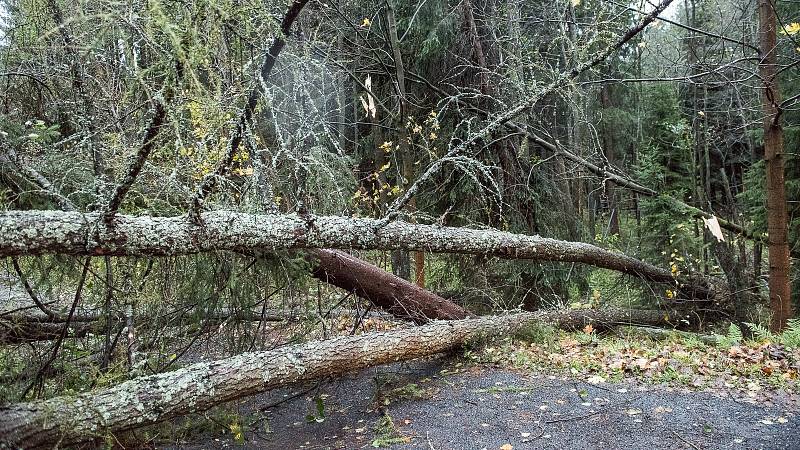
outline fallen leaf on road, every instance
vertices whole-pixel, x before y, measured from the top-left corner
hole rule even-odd
[[[587,380],[588,383],[593,384],[600,384],[605,382],[606,380],[605,378],[599,375],[592,375],[594,376],[590,376]]]

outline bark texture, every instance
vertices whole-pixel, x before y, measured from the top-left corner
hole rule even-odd
[[[202,226],[194,223],[185,217],[115,216],[112,226],[97,226],[99,216],[95,213],[43,211],[8,211],[0,214],[0,257],[22,255],[62,254],[79,255],[162,256],[224,250],[245,253],[267,252],[287,248],[392,249],[418,250],[430,252],[476,254],[512,259],[524,259],[544,261],[577,262],[617,271],[650,281],[677,284],[683,295],[692,298],[709,298],[720,302],[726,300],[727,288],[722,281],[696,276],[676,280],[670,272],[632,257],[584,243],[563,241],[532,235],[515,234],[488,229],[472,229],[413,224],[400,221],[386,223],[375,219],[304,215],[256,215],[224,211],[202,213]]]
[[[103,327],[97,322],[70,322],[69,324],[48,322],[40,322],[32,320],[13,318],[9,320],[0,319],[0,344],[15,344],[58,339],[62,335],[65,326],[68,328],[66,337],[70,337],[74,338],[83,337],[90,333],[98,333]]]
[[[316,264],[311,274],[316,278],[362,297],[399,318],[412,320],[417,323],[425,323],[433,319],[444,320],[466,319],[469,315],[467,311],[451,301],[430,292],[400,277],[383,270],[367,262],[341,251],[333,250],[313,250],[310,259]]]
[[[201,411],[223,402],[262,392],[291,383],[341,375],[348,372],[385,363],[408,360],[444,352],[473,339],[500,335],[540,322],[547,322],[559,326],[574,327],[589,323],[664,323],[669,318],[661,311],[609,310],[575,310],[516,314],[507,316],[436,322],[419,327],[355,336],[338,337],[329,340],[289,346],[270,351],[247,353],[221,360],[194,364],[171,372],[133,379],[113,387],[88,392],[72,397],[57,397],[41,401],[17,404],[0,408],[0,446],[35,448],[54,445],[66,446],[105,437],[109,434],[151,424],[194,411]]]
[[[789,246],[788,241],[788,220],[784,174],[785,159],[783,137],[783,131],[781,126],[780,91],[778,83],[777,46],[777,20],[774,3],[768,0],[759,0],[759,30],[761,57],[759,72],[764,88],[762,93],[764,118],[764,156],[766,164],[769,280],[769,293],[772,315],[771,331],[779,332],[787,326],[788,319],[792,317]]]

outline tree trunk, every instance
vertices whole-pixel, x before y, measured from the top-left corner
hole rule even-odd
[[[619,235],[620,230],[619,221],[619,214],[618,207],[614,190],[614,183],[610,180],[604,180],[604,194],[608,200],[609,220],[608,235]],[[611,119],[604,117],[602,130],[603,144],[603,153],[605,160],[608,165],[613,167],[616,159],[615,152],[615,143],[614,134],[615,130],[612,130],[612,126],[608,123]],[[601,96],[601,103],[603,111],[609,110],[613,107],[609,85],[603,85],[600,90]]]
[[[68,324],[48,322],[41,322],[34,320],[26,320],[17,318],[9,320],[0,320],[0,344],[16,344],[50,340],[56,340],[61,336],[65,326],[69,327],[67,337],[77,338],[86,336],[90,333],[98,333],[102,326],[99,322],[72,322]]]
[[[291,248],[390,249],[422,250],[432,252],[474,254],[514,259],[583,263],[617,271],[650,281],[677,284],[683,296],[690,298],[708,298],[723,303],[729,293],[723,281],[696,275],[676,280],[669,270],[657,267],[629,256],[587,244],[498,231],[411,224],[400,221],[386,223],[375,219],[304,215],[257,215],[225,211],[202,213],[203,226],[193,223],[185,217],[115,216],[113,224],[96,226],[100,217],[95,213],[44,211],[8,211],[0,214],[0,257],[22,255],[61,254],[79,255],[162,256],[224,250],[251,254]]]
[[[660,311],[613,310],[576,310],[568,311],[529,313],[455,321],[435,322],[424,326],[356,336],[337,337],[333,339],[283,347],[275,350],[243,354],[222,360],[193,364],[171,372],[136,378],[113,387],[93,391],[70,397],[57,397],[46,400],[12,405],[0,409],[0,446],[35,448],[57,445],[66,446],[104,438],[109,434],[153,424],[187,413],[205,410],[217,404],[262,392],[292,383],[334,376],[385,363],[409,360],[448,351],[476,338],[499,336],[542,322],[564,327],[579,327],[586,323],[601,325],[624,323],[663,324],[668,318]]]
[[[783,144],[783,133],[781,125],[780,92],[778,81],[776,30],[777,22],[776,13],[772,2],[768,0],[759,0],[759,27],[761,58],[759,72],[764,87],[762,96],[764,115],[764,156],[766,163],[767,194],[768,248],[769,274],[769,294],[772,313],[771,330],[777,332],[783,330],[792,316],[790,281],[790,269],[787,208],[784,177],[784,168],[785,158]]]
[[[325,282],[354,293],[399,318],[412,320],[417,323],[424,323],[433,319],[446,320],[463,319],[469,316],[468,312],[456,304],[367,262],[341,251],[320,249],[311,251],[312,259],[316,264],[312,272],[313,276]]]

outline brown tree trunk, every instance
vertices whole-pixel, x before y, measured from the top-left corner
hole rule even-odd
[[[317,249],[310,252],[311,260],[316,264],[311,275],[325,282],[354,293],[360,297],[364,298],[399,318],[412,320],[417,323],[424,323],[430,320],[450,320],[467,318],[469,314],[463,308],[404,279],[381,269],[367,262],[341,251]]]
[[[776,13],[772,2],[768,0],[759,0],[759,12],[760,24],[759,29],[761,57],[759,72],[764,87],[762,96],[764,115],[764,156],[766,163],[769,279],[769,294],[772,313],[771,329],[776,332],[783,330],[792,316],[790,281],[790,264],[788,238],[788,224],[784,174],[784,166],[785,160],[781,122],[780,95],[778,80],[776,29],[777,23]]]
[[[601,325],[626,323],[647,324],[664,324],[668,319],[662,311],[615,310],[575,310],[517,314],[513,315],[431,323],[423,326],[333,339],[283,347],[275,350],[243,354],[222,360],[193,364],[171,372],[135,378],[116,386],[67,397],[56,397],[47,400],[16,404],[0,408],[0,447],[36,448],[71,445],[105,438],[109,434],[153,424],[187,413],[205,410],[217,404],[262,392],[292,383],[334,376],[377,365],[429,356],[453,349],[472,339],[504,335],[527,326],[542,322],[564,327],[579,327],[586,323]]]
[[[98,333],[101,327],[99,322],[72,322],[67,325],[63,323],[45,322],[17,318],[9,320],[0,320],[0,344],[12,344],[27,343],[39,341],[56,340],[61,336],[65,326],[69,328],[66,337],[72,337],[74,338],[83,337],[91,333]]]

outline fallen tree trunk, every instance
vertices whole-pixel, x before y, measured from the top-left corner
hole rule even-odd
[[[107,322],[105,318],[99,317],[94,320],[78,320],[67,323],[60,321],[51,321],[38,315],[30,316],[15,315],[0,318],[0,344],[15,344],[41,341],[54,340],[60,337],[65,326],[69,327],[64,338],[81,338],[91,334],[103,334],[107,331],[109,323],[115,327],[125,322],[125,318],[121,316],[112,316],[112,322]],[[291,321],[299,319],[290,315],[272,314],[262,314],[256,311],[234,312],[228,313],[222,312],[205,315],[199,318],[203,324],[219,324],[227,321],[242,322],[274,322]],[[142,329],[148,329],[150,325],[157,325],[157,323],[148,323],[143,325]],[[182,323],[168,323],[164,326],[175,326]]]
[[[632,257],[587,244],[498,231],[411,224],[400,221],[385,223],[374,219],[303,215],[257,215],[224,211],[202,213],[202,225],[193,224],[186,217],[116,216],[109,227],[99,223],[100,216],[96,213],[44,211],[8,211],[0,214],[0,256],[55,254],[86,255],[161,256],[223,250],[252,254],[290,248],[399,249],[433,252],[479,254],[504,258],[583,263],[636,276],[649,281],[678,284],[682,295],[692,298],[707,298],[722,302],[729,293],[724,282],[697,275],[676,280],[669,270],[657,267]]]
[[[314,277],[364,298],[398,318],[411,320],[417,323],[425,323],[431,320],[449,320],[464,319],[469,316],[468,312],[453,302],[430,292],[404,279],[342,251],[317,249],[310,252],[310,260],[314,266],[311,273]]]
[[[660,311],[610,310],[575,310],[519,314],[454,321],[438,321],[419,327],[355,336],[340,337],[262,352],[248,353],[217,361],[194,364],[171,372],[133,379],[113,387],[88,392],[72,397],[58,397],[41,401],[22,403],[0,408],[0,446],[34,448],[52,445],[66,446],[105,437],[109,434],[140,427],[192,412],[205,410],[217,404],[262,392],[291,383],[341,375],[348,372],[385,363],[408,360],[448,351],[474,339],[501,335],[541,322],[567,327],[576,327],[586,323],[664,323],[668,318]]]
[[[15,344],[58,339],[61,335],[66,324],[60,323],[19,320],[10,319],[12,320],[0,320],[0,344]],[[91,333],[98,333],[102,326],[99,322],[70,322],[68,333],[65,337],[70,338],[75,338],[84,337]]]

